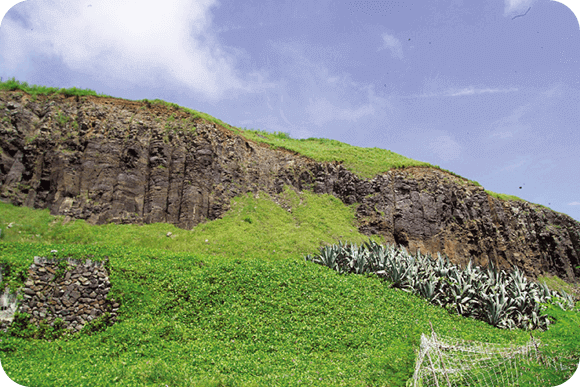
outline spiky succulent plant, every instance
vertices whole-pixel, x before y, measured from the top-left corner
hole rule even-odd
[[[565,310],[574,308],[574,297],[564,292],[559,293],[549,289],[546,284],[529,281],[520,269],[515,268],[509,273],[494,266],[491,262],[484,268],[469,263],[464,269],[452,264],[447,257],[443,258],[437,252],[437,260],[428,255],[422,255],[419,250],[415,255],[409,254],[405,248],[396,249],[394,245],[384,246],[370,240],[362,245],[350,244],[339,241],[338,245],[324,246],[317,256],[306,255],[306,260],[325,265],[343,274],[352,273],[356,274],[375,273],[388,282],[390,286],[414,293],[436,305],[444,307],[461,315],[479,319],[499,328],[510,329],[516,328],[527,329],[547,329],[550,323],[547,315],[542,314],[542,304],[549,303],[560,307]]]

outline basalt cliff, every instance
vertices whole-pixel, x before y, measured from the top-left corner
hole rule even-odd
[[[361,178],[347,169],[339,162],[319,162],[283,149],[272,149],[269,145],[249,140],[222,126],[195,117],[181,109],[167,105],[92,96],[78,97],[59,94],[33,97],[23,92],[0,91],[0,201],[37,208],[49,208],[52,214],[87,220],[90,224],[167,222],[188,230],[201,222],[221,217],[228,209],[231,198],[247,192],[267,192],[274,196],[288,186],[294,189],[334,195],[348,205],[358,203],[356,211],[358,230],[367,235],[379,234],[389,243],[397,243],[413,251],[445,254],[455,263],[464,264],[471,260],[482,265],[492,262],[503,268],[517,266],[532,278],[545,274],[552,274],[575,283],[580,273],[580,223],[568,216],[528,202],[500,200],[487,194],[483,188],[455,175],[434,168],[416,167],[386,171],[370,179]]]

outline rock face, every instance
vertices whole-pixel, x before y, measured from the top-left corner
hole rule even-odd
[[[491,261],[504,269],[516,264],[531,278],[548,272],[573,282],[580,274],[580,223],[568,216],[531,203],[499,200],[466,180],[437,169],[414,167],[389,171],[369,179],[360,178],[337,162],[321,163],[285,150],[272,150],[268,145],[255,143],[219,126],[197,118],[175,107],[107,98],[54,96],[33,98],[26,94],[0,91],[0,200],[36,208],[49,208],[52,213],[85,220],[92,224],[169,222],[188,230],[203,221],[219,218],[229,209],[230,198],[248,192],[280,193],[286,185],[302,190],[335,195],[346,204],[357,204],[358,229],[367,235],[380,234],[387,242],[403,245],[413,252],[420,248],[422,253],[446,253],[454,263],[466,264],[470,259],[483,266]]]

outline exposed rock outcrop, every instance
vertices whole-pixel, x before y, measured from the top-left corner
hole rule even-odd
[[[519,266],[531,278],[548,272],[573,282],[580,274],[580,223],[568,216],[527,202],[498,200],[468,181],[438,169],[415,167],[388,171],[371,179],[360,178],[337,162],[321,163],[291,152],[250,141],[220,126],[198,119],[175,107],[107,98],[54,96],[33,98],[23,93],[0,92],[0,200],[36,208],[49,208],[53,213],[86,220],[92,224],[169,222],[188,230],[204,220],[220,218],[228,209],[231,198],[242,193],[264,191],[274,194],[282,191],[285,185],[334,195],[347,204],[359,203],[357,210],[359,229],[367,235],[380,234],[390,243],[397,243],[416,251],[447,254],[453,262],[465,264],[469,259],[484,265],[491,261],[502,267]]]

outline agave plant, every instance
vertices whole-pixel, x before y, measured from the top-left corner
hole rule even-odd
[[[388,262],[387,260],[389,255],[388,256],[388,251],[383,248],[374,251],[370,254],[369,259],[369,264],[370,270],[374,272],[379,271],[384,269]]]
[[[393,259],[387,267],[384,268],[386,269],[377,273],[380,274],[384,274],[387,279],[391,282],[391,287],[406,289],[408,280],[407,276],[411,268],[411,266],[403,259],[397,260]]]
[[[467,283],[468,283],[473,286],[474,283],[480,280],[481,276],[480,270],[478,266],[473,266],[472,261],[470,260],[464,270],[462,271],[461,272],[465,279]]]
[[[526,288],[528,283],[526,278],[522,271],[517,267],[514,267],[514,268],[510,275],[510,279],[512,283],[522,289]]]
[[[539,304],[535,304],[530,314],[530,320],[533,327],[535,327],[539,326],[541,322],[540,315],[540,309]]]
[[[374,267],[376,270],[380,270],[384,269],[387,264],[389,256],[389,252],[385,250],[382,250],[377,253],[374,257],[373,264],[374,262]]]
[[[336,249],[335,249],[331,246],[325,246],[321,252],[318,259],[318,263],[320,263],[325,266],[335,269],[337,268],[337,261],[338,255]]]
[[[469,316],[475,313],[475,309],[479,306],[479,301],[472,285],[470,278],[461,272],[453,271],[455,272],[450,272],[450,278],[449,287],[451,302],[454,306],[458,314],[465,316]]]
[[[494,294],[490,295],[483,295],[484,302],[484,306],[486,311],[487,312],[485,316],[488,323],[496,327],[501,326],[507,325],[504,320],[511,310],[512,306],[509,301],[509,298],[506,297],[505,287],[500,285],[500,291]]]
[[[439,277],[447,277],[448,274],[452,265],[451,265],[447,256],[445,260],[444,261],[442,257],[441,256],[439,252],[437,254],[437,260],[433,267],[435,274]]]
[[[484,270],[471,262],[463,269],[450,263],[448,257],[442,258],[439,252],[435,260],[429,255],[422,255],[419,249],[413,256],[403,247],[396,249],[394,245],[382,246],[370,239],[361,246],[339,242],[339,244],[322,248],[320,254],[314,257],[309,254],[305,256],[306,260],[325,265],[341,273],[352,273],[361,274],[371,271],[391,282],[390,286],[412,292],[426,299],[432,303],[455,311],[459,314],[483,320],[499,328],[547,329],[550,323],[547,315],[542,315],[541,304],[549,302],[564,309],[574,308],[574,300],[572,296],[564,292],[551,291],[546,285],[528,281],[522,271],[515,267],[510,273],[497,269],[491,261]]]
[[[548,287],[545,282],[544,282],[537,284],[538,288],[537,302],[545,302],[549,301],[552,297],[552,292]]]
[[[570,310],[574,308],[574,300],[572,296],[564,291],[565,290],[561,290],[559,294],[557,292],[556,294],[556,298],[557,300],[555,302],[561,309],[566,310]]]
[[[439,306],[443,306],[444,302],[442,287],[443,282],[431,271],[427,277],[423,278],[421,282],[418,284],[416,293],[430,302]]]
[[[503,270],[499,271],[498,270],[495,266],[492,261],[490,261],[487,267],[486,273],[487,277],[492,285],[492,286],[497,284],[504,283],[505,281],[505,273]]]
[[[349,263],[350,271],[356,274],[363,274],[369,270],[369,262],[367,258],[368,255],[366,250],[362,249],[355,249],[350,250],[350,261]]]
[[[385,250],[384,246],[377,243],[376,242],[369,239],[369,241],[368,242],[364,242],[364,246],[366,249],[371,255],[375,255],[379,253],[380,252],[384,252]]]

